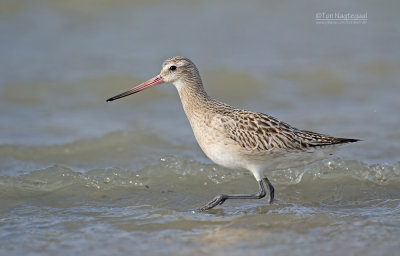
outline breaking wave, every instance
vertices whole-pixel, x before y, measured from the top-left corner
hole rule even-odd
[[[35,170],[18,176],[0,176],[0,197],[4,198],[32,196],[36,193],[46,193],[71,188],[77,188],[85,190],[89,193],[95,191],[107,191],[124,189],[135,190],[146,189],[150,187],[159,187],[163,184],[172,184],[176,190],[185,190],[189,184],[194,188],[216,184],[229,186],[229,184],[238,182],[252,184],[253,180],[250,173],[242,171],[234,171],[211,164],[206,164],[194,161],[188,161],[176,156],[167,156],[160,159],[157,163],[146,166],[140,170],[112,168],[104,169],[95,169],[86,171],[76,170],[67,166],[55,165],[47,168]],[[380,186],[400,185],[400,162],[391,165],[377,164],[367,164],[359,161],[336,158],[315,163],[305,168],[272,171],[268,176],[273,184],[286,186],[307,184],[312,183],[316,185],[321,179],[326,183],[334,184],[344,180],[351,180],[356,187],[357,182],[367,182]]]

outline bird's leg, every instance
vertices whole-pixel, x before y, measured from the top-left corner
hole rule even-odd
[[[270,182],[267,177],[264,177],[263,179],[266,184],[269,191],[269,197],[270,195],[269,203],[272,203],[274,199],[274,188],[272,184]]]
[[[222,194],[218,195],[211,201],[202,207],[197,210],[202,211],[203,211],[211,209],[218,205],[220,205],[224,203],[226,199],[259,199],[265,197],[266,193],[265,189],[264,188],[262,180],[258,180],[259,188],[259,192],[255,194]],[[272,186],[269,182],[267,184],[269,189],[271,192],[271,186],[273,192],[273,188]]]

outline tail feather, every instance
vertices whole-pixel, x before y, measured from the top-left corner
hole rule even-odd
[[[357,139],[341,138],[331,137],[331,139],[323,142],[312,142],[307,145],[310,147],[322,147],[332,145],[343,144],[347,143],[351,143],[356,142],[361,140]]]
[[[308,146],[313,147],[324,146],[338,144],[351,143],[355,142],[360,141],[359,139],[341,138],[326,135],[308,131],[302,131],[297,135],[301,137],[303,137],[302,138]]]
[[[361,141],[358,139],[342,138],[337,138],[337,140],[336,144],[347,143],[351,143]]]

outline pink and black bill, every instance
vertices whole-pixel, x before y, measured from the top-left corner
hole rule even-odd
[[[138,92],[143,90],[154,86],[160,84],[164,83],[160,75],[158,75],[141,84],[127,91],[117,95],[108,99],[107,98],[107,102],[122,98],[127,96]]]

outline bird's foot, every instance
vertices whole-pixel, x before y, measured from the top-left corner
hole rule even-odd
[[[272,193],[270,195],[269,200],[269,204],[272,204],[274,200],[274,191],[272,191]]]
[[[274,192],[275,190],[273,186],[270,182],[266,176],[264,179],[263,177],[263,179],[266,184],[269,191],[269,203],[271,204],[273,202],[274,198]]]
[[[225,195],[221,194],[219,195],[218,195],[211,201],[202,207],[197,210],[200,211],[205,211],[214,208],[215,206],[223,204],[227,198]]]

